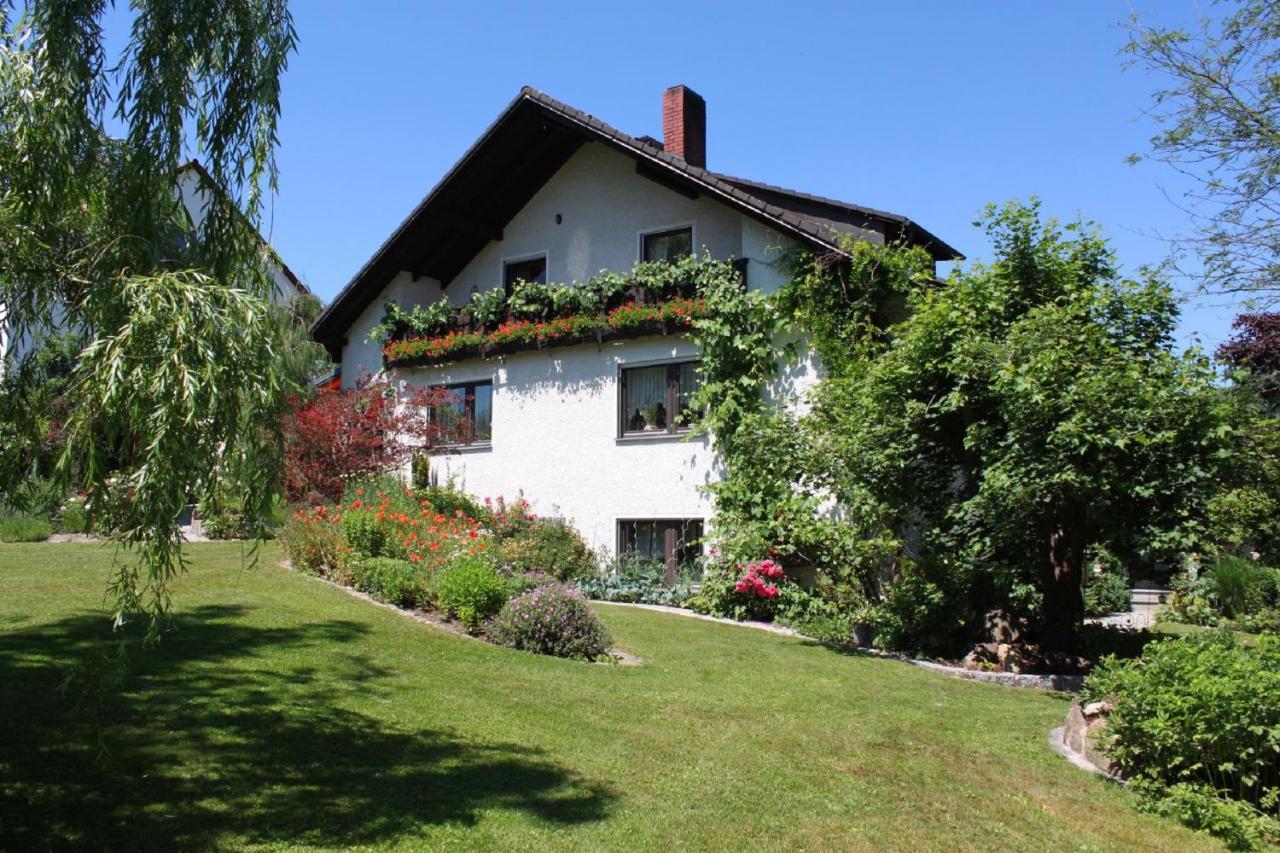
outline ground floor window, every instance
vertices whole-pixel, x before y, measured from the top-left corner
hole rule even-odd
[[[649,519],[619,520],[618,525],[618,550],[620,554],[631,554],[662,561],[665,567],[667,583],[673,584],[681,577],[690,577],[696,573],[701,552],[701,541],[703,537],[703,519]]]
[[[434,422],[458,436],[455,444],[464,445],[490,443],[492,436],[492,381],[487,380],[441,386],[447,392],[447,402],[432,407],[431,416]]]

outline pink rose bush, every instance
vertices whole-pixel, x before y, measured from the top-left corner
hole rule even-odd
[[[734,582],[735,593],[754,596],[765,599],[775,599],[779,592],[778,582],[784,579],[785,575],[781,566],[771,558],[756,562],[750,562],[739,565],[741,576]]]
[[[701,591],[686,603],[690,608],[700,612],[729,617],[738,620],[773,621],[780,606],[794,586],[771,551],[771,556],[763,559],[735,563],[727,560],[720,560],[710,566],[704,574]]]

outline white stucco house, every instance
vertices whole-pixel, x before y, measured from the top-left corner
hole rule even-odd
[[[783,272],[773,263],[785,248],[798,245],[838,253],[845,235],[878,243],[900,240],[925,247],[937,261],[959,259],[959,252],[905,217],[710,171],[706,162],[706,105],[702,98],[682,85],[663,93],[663,141],[623,133],[527,86],[370,258],[317,321],[313,332],[339,365],[344,388],[382,371],[410,385],[456,388],[474,428],[472,443],[432,453],[432,475],[480,496],[525,494],[540,514],[562,517],[605,553],[632,550],[677,562],[694,552],[714,509],[701,488],[719,475],[706,438],[690,438],[666,411],[677,411],[697,381],[697,348],[682,334],[661,334],[537,348],[414,366],[385,365],[379,342],[368,338],[390,299],[406,310],[446,298],[460,307],[476,293],[507,287],[517,280],[573,284],[603,270],[628,272],[639,262],[694,253],[736,261],[748,287],[768,292],[783,284]],[[788,378],[794,405],[821,370],[813,358],[804,358]]]
[[[180,199],[193,228],[199,228],[204,221],[211,201],[211,193],[222,191],[216,182],[198,161],[192,160],[178,167],[175,174],[175,191]],[[294,273],[264,238],[262,242],[268,272],[274,285],[270,296],[276,304],[286,306],[301,295],[309,294],[310,290]],[[0,302],[0,376],[4,375],[8,365],[18,362],[39,344],[43,330],[25,330],[22,335],[14,334],[4,304]],[[61,324],[55,323],[55,330],[60,330]]]

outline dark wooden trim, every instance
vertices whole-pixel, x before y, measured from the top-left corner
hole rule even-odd
[[[693,241],[693,225],[687,225],[678,227],[643,233],[640,236],[640,253],[642,262],[650,261],[648,254],[648,241],[653,238],[666,237],[687,232],[689,236],[690,250],[691,254],[696,254],[696,248]]]
[[[443,215],[446,223],[457,227],[467,233],[494,241],[503,241],[503,224],[482,220],[468,215],[457,207],[452,207]]]
[[[454,447],[465,447],[483,444],[492,444],[492,411],[489,437],[477,440],[475,435],[476,397],[476,388],[486,386],[490,388],[490,404],[492,409],[493,379],[478,379],[469,381],[434,385],[433,388],[441,388],[447,391],[461,391],[463,395],[463,404],[462,419],[467,424],[470,434],[467,441],[447,446]],[[436,420],[435,407],[431,407],[430,418],[433,424]]]
[[[676,328],[668,327],[659,321],[622,329],[598,329],[586,335],[565,338],[544,344],[543,348],[574,346],[590,343],[600,344],[609,341],[674,334],[686,334],[688,330],[682,327]],[[384,361],[385,366],[411,367],[434,366],[477,358],[481,358],[539,349],[539,345],[512,342],[465,348],[440,359],[430,359],[419,357]]]
[[[668,586],[673,586],[676,580],[678,565],[678,558],[677,547],[678,539],[676,526],[672,525],[665,528],[663,532],[664,536],[665,581]]]
[[[649,180],[692,200],[696,200],[699,196],[699,192],[691,184],[674,177],[668,172],[654,168],[643,161],[637,160],[635,170],[637,175]]]
[[[665,406],[667,414],[667,424],[660,432],[669,435],[683,434],[691,431],[692,427],[677,424],[678,414],[680,368],[685,365],[698,363],[699,359],[695,357],[666,361],[635,364],[622,363],[618,365],[618,395],[617,438],[631,438],[648,435],[655,431],[636,431],[626,429],[629,406],[627,390],[626,375],[628,371],[666,367],[666,391]]]
[[[695,540],[689,538],[683,538],[691,526],[696,525],[698,530],[697,540],[701,540],[705,535],[705,517],[624,517],[615,519],[617,553],[621,555],[628,551],[627,529],[639,525],[658,525],[662,536],[664,571],[664,582],[668,585],[673,585],[677,580],[680,562],[680,545],[682,541],[687,546]]]

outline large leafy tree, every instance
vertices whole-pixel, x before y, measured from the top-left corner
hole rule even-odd
[[[1125,49],[1138,64],[1162,77],[1166,84],[1155,93],[1152,114],[1163,127],[1153,139],[1150,157],[1170,164],[1197,182],[1187,201],[1197,230],[1186,239],[1203,262],[1203,283],[1209,291],[1248,294],[1269,301],[1280,299],[1280,6],[1272,0],[1216,0],[1213,12],[1190,29],[1152,27],[1136,16],[1131,23],[1131,39]]]
[[[905,532],[927,563],[961,575],[970,591],[987,590],[987,601],[1038,612],[1042,639],[1051,647],[1070,648],[1083,614],[1081,587],[1086,548],[1099,542],[1130,552],[1171,553],[1194,544],[1204,505],[1232,438],[1227,398],[1214,387],[1212,367],[1201,353],[1174,354],[1170,345],[1177,307],[1168,287],[1153,275],[1134,281],[1121,276],[1108,244],[1091,228],[1042,220],[1037,206],[1013,205],[987,211],[986,226],[995,249],[995,261],[958,272],[942,286],[930,283],[913,289],[908,317],[890,328],[885,344],[869,346],[826,383],[814,417],[818,442],[827,444],[833,487],[844,504],[873,508]]]
[[[184,504],[212,492],[224,476],[246,487],[246,510],[264,511],[279,479],[279,414],[291,390],[280,375],[278,354],[285,333],[268,305],[271,284],[256,226],[265,193],[274,188],[280,78],[296,42],[285,0],[134,0],[131,34],[120,56],[108,56],[101,27],[107,0],[33,0],[27,3],[0,2],[0,296],[15,337],[57,328],[83,335],[88,342],[76,361],[66,427],[66,460],[74,460],[92,502],[111,515],[124,548],[113,580],[117,622],[143,613],[154,631],[169,605],[168,582],[183,567],[178,516]],[[192,228],[174,191],[175,168],[196,153],[225,193],[212,194],[204,221]],[[124,128],[121,139],[107,135],[107,118],[113,114]]]

